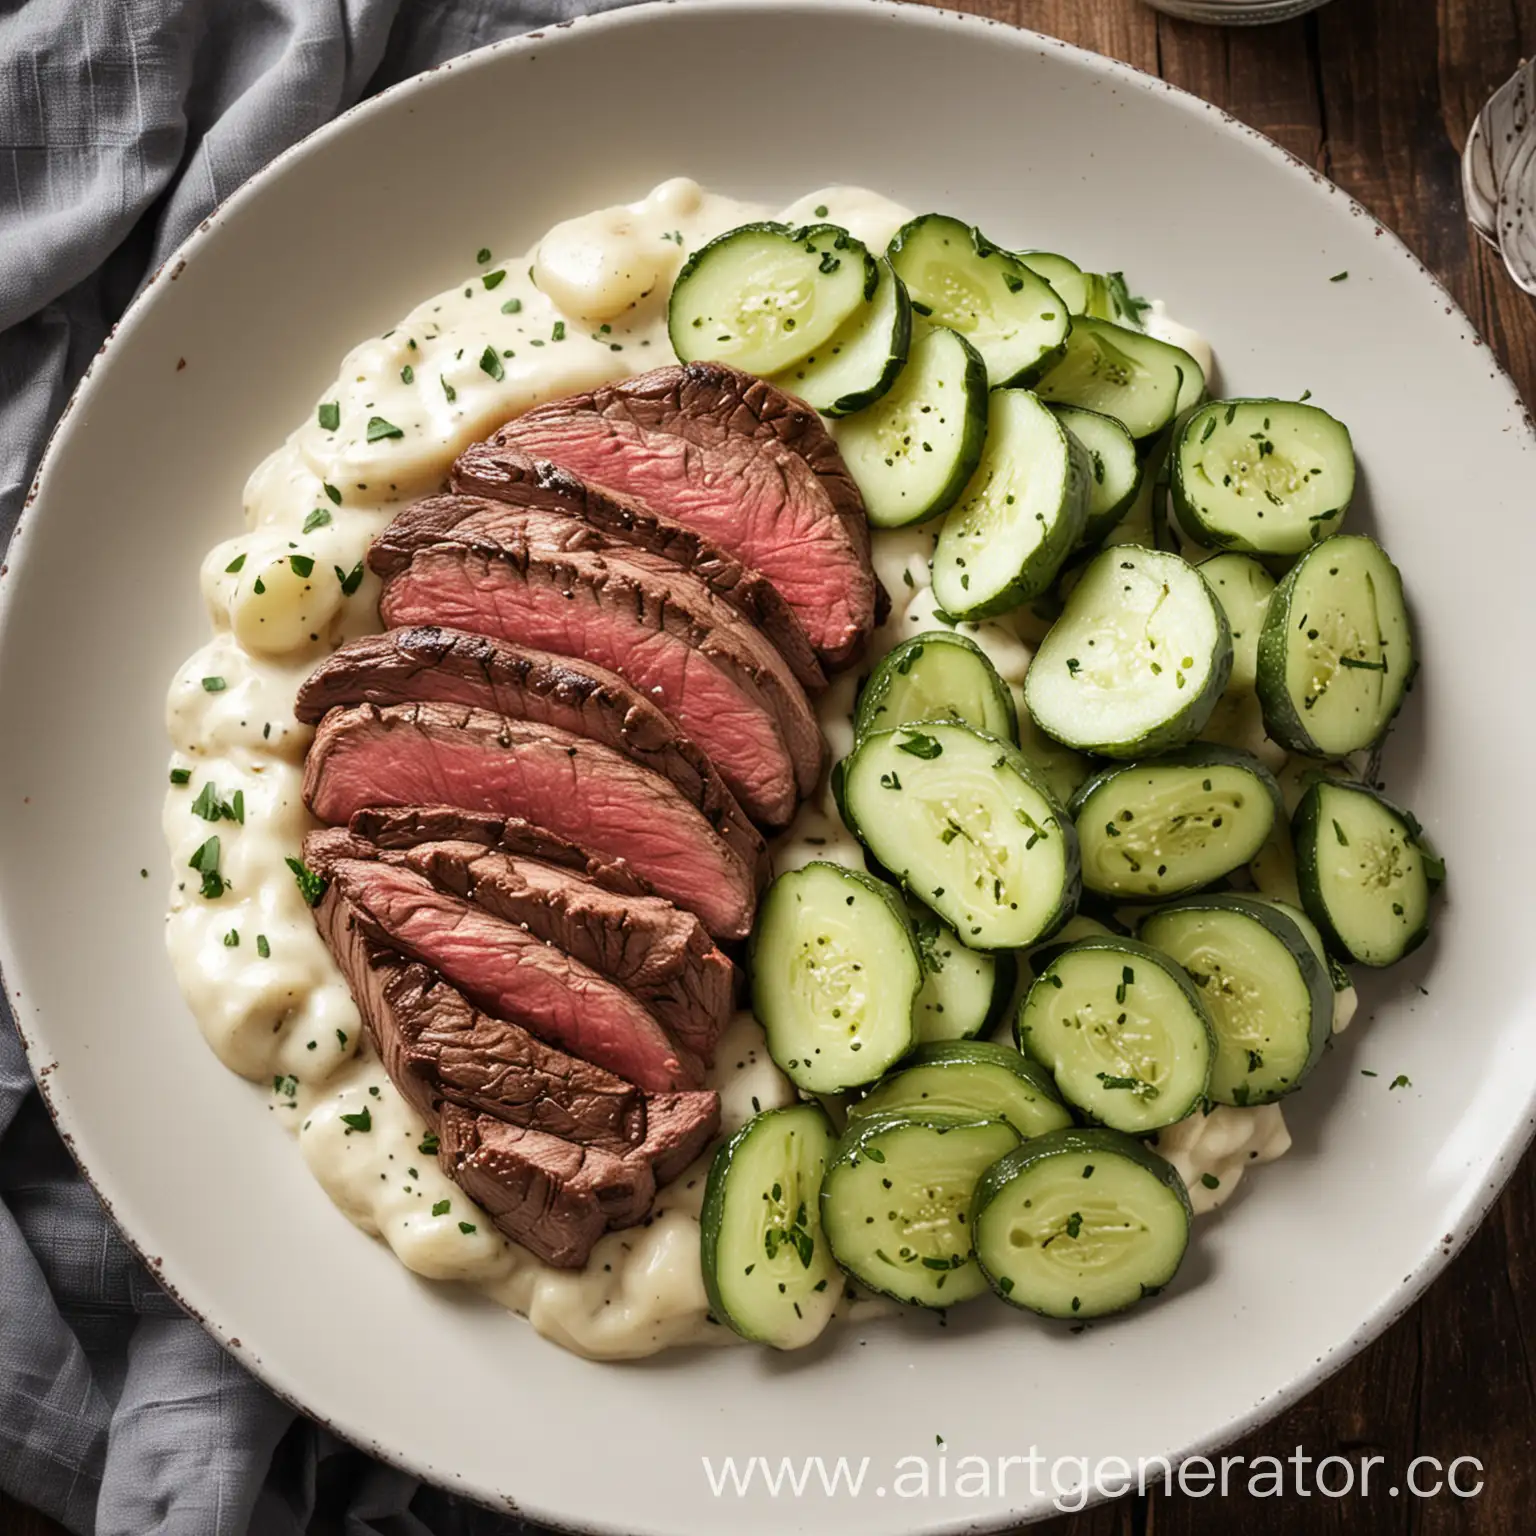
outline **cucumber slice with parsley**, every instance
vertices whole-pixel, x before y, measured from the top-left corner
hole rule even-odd
[[[686,261],[673,286],[668,313],[669,338],[680,361],[714,360],[763,376],[779,374],[826,344],[876,294],[876,263],[864,246],[846,231],[825,223],[796,230],[775,223],[755,223],[728,231],[700,248]]]
[[[1071,259],[1057,253],[1046,251],[1018,252],[1018,260],[1047,281],[1066,304],[1069,314],[1075,317],[1087,312],[1092,296],[1096,275],[1086,273]]]
[[[1194,983],[1216,1030],[1217,1048],[1208,1095],[1217,1102],[1242,1107],[1274,1101],[1295,1090],[1319,1060],[1331,1032],[1333,990],[1328,972],[1295,922],[1267,902],[1234,895],[1206,895],[1159,908],[1142,923],[1139,938],[1175,959]]]
[[[1146,441],[1164,430],[1173,421],[1183,401],[1198,399],[1204,388],[1204,373],[1190,353],[1142,333],[1106,321],[1083,317],[1074,322],[1063,356],[1034,385],[1042,400],[1084,408],[1117,418],[1136,441]]]
[[[846,463],[860,489],[871,525],[882,528],[902,527],[925,521],[947,510],[965,489],[981,458],[987,427],[986,368],[978,353],[963,337],[949,329],[930,329],[911,344],[909,359],[891,388],[871,406],[835,424],[835,436]]]
[[[1391,966],[1425,941],[1430,930],[1433,896],[1445,879],[1445,866],[1414,817],[1366,785],[1319,776],[1302,797],[1292,821],[1298,884],[1305,910],[1322,933],[1329,948],[1340,957],[1374,967]]]
[[[1040,400],[1027,390],[998,389],[990,395],[986,444],[979,465],[943,525],[932,561],[934,595],[945,611],[959,619],[977,619],[1009,610],[1047,589],[1083,533],[1093,478],[1090,456]]]
[[[1105,768],[1081,787],[1069,808],[1078,831],[1085,889],[1123,900],[1165,899],[1196,891],[1249,862],[1264,844],[1284,809],[1279,785],[1268,769],[1250,753],[1199,742],[1190,747],[1148,761]]]
[[[753,1010],[765,1029],[770,1056],[798,1087],[814,1093],[832,1093],[873,1081],[916,1044],[913,1005],[922,983],[922,967],[910,919],[898,892],[868,875],[819,860],[777,878],[763,899],[749,947]]]
[[[1052,737],[1078,750],[1118,758],[1146,756],[1182,745],[1199,735],[1226,686],[1232,662],[1232,644],[1226,618],[1213,592],[1196,570],[1176,555],[1122,544],[1102,551],[1085,569],[1029,667],[1024,684],[1025,704],[1036,723]]]
[[[962,944],[955,931],[919,903],[908,902],[925,979],[913,1008],[916,1033],[920,1043],[969,1039],[991,1028],[1002,1016],[1012,996],[1017,970],[1013,955],[1008,950],[994,954],[970,949]]]
[[[1314,405],[1270,399],[1210,401],[1187,418],[1172,454],[1171,491],[1181,526],[1199,545],[1271,556],[1295,556],[1340,528],[1353,496],[1356,468],[1350,436],[1344,424]]]
[[[1415,666],[1413,632],[1398,571],[1378,544],[1361,535],[1337,535],[1314,546],[1296,562],[1271,599],[1259,642],[1256,665],[1256,685],[1268,734],[1288,749],[1317,757],[1339,757],[1373,746],[1385,734],[1402,703]]]
[[[943,214],[925,214],[899,229],[886,254],[908,288],[916,313],[965,336],[985,361],[990,386],[996,387],[1028,381],[1058,354],[1072,325],[1066,304],[1051,286],[1018,257],[996,246],[977,230]]]
[[[1056,953],[1033,982],[1020,1007],[1015,1026],[1020,1048],[1051,1073],[1060,1096],[1098,1123],[1131,1134],[1144,1135],[1185,1118],[1204,1100],[1211,1079],[1217,1044],[1210,1017],[1193,984],[1176,963],[1149,946],[1130,939],[1108,937],[1083,940]]]
[[[1215,555],[1201,562],[1198,568],[1215,593],[1227,617],[1233,643],[1233,664],[1228,683],[1228,691],[1248,691],[1254,688],[1256,679],[1258,640],[1276,584],[1275,580],[1259,562],[1248,555],[1233,552]]]
[[[1120,522],[1135,501],[1142,482],[1143,466],[1134,441],[1122,423],[1111,417],[1075,406],[1054,406],[1054,415],[1088,453],[1090,466],[1086,517],[1078,545],[1095,546]]]
[[[881,865],[953,928],[966,946],[983,950],[1021,948],[1054,931],[1073,912],[1080,887],[1075,833],[1061,806],[1035,778],[1016,749],[999,738],[960,724],[926,722],[863,736],[845,762],[843,785],[845,820]]]
[[[972,1224],[979,1266],[997,1294],[1014,1305],[1052,1318],[1085,1319],[1122,1311],[1171,1283],[1187,1249],[1192,1212],[1187,1190],[1174,1167],[1131,1137],[1109,1130],[1063,1130],[1028,1141],[993,1165],[978,1183]]]
[[[1047,1072],[1013,1048],[989,1042],[972,1040],[937,1043],[921,1047],[865,1096],[849,1106],[850,1119],[889,1112],[912,1115],[945,1114],[967,1119],[1003,1119],[1025,1139],[1071,1125],[1072,1117],[1060,1099]]]
[[[889,391],[907,362],[911,343],[912,313],[906,289],[884,258],[879,259],[875,294],[863,309],[854,313],[823,345],[775,379],[776,384],[800,397],[825,416],[840,417],[868,407]]]
[[[700,1217],[702,1270],[711,1312],[740,1336],[781,1349],[795,1349],[810,1344],[823,1331],[844,1291],[844,1282],[820,1225],[820,1194],[824,1173],[836,1141],[831,1122],[818,1104],[800,1104],[757,1114],[718,1149],[709,1172]]]
[[[842,1267],[868,1288],[907,1303],[941,1310],[982,1293],[988,1284],[971,1255],[970,1213],[977,1182],[987,1169],[1019,1144],[1019,1134],[1006,1120],[884,1113],[853,1118],[838,1144],[821,1186],[821,1221],[833,1253]]]
[[[1011,742],[1017,738],[1017,716],[1012,694],[982,650],[972,640],[953,631],[926,631],[894,647],[875,667],[862,692],[855,721],[855,737],[915,721],[951,719],[970,724]]]

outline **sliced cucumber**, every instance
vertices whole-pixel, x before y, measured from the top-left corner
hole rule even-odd
[[[1135,940],[1107,936],[1083,940],[1056,953],[1037,976],[1020,1007],[1016,1027],[1020,1048],[1051,1072],[1060,1096],[1097,1122],[1131,1134],[1145,1134],[1185,1118],[1205,1099],[1217,1046],[1211,1020],[1191,980],[1167,956]]]
[[[1143,465],[1130,434],[1117,419],[1075,406],[1054,406],[1054,413],[1075,439],[1087,450],[1091,466],[1086,517],[1079,546],[1096,546],[1127,513],[1141,488]]]
[[[1125,900],[1163,899],[1196,891],[1249,862],[1263,845],[1283,811],[1280,787],[1268,769],[1249,753],[1198,742],[1189,747],[1149,761],[1109,767],[1093,777],[1077,793],[1070,808],[1078,831],[1086,889]]]
[[[942,528],[932,563],[934,595],[942,608],[959,619],[977,619],[1009,610],[1046,589],[1083,533],[1093,477],[1090,456],[1034,394],[1019,389],[998,389],[990,395],[987,438],[981,460]]]
[[[786,1350],[806,1346],[822,1333],[844,1291],[844,1283],[820,1224],[820,1194],[824,1173],[836,1142],[832,1126],[819,1104],[801,1104],[758,1114],[717,1150],[707,1181],[700,1218],[702,1271],[712,1313],[742,1337]]]
[[[1415,818],[1366,785],[1318,777],[1302,797],[1292,821],[1299,891],[1305,908],[1335,955],[1376,968],[1391,965],[1419,946],[1429,933],[1433,895],[1445,879],[1445,866]]]
[[[997,1294],[1014,1305],[1051,1317],[1087,1319],[1120,1311],[1157,1292],[1173,1280],[1187,1247],[1192,1211],[1186,1188],[1174,1167],[1130,1137],[1110,1130],[1061,1130],[1025,1143],[989,1169],[978,1184],[973,1215],[974,1239],[980,1267]]]
[[[1153,438],[1173,421],[1183,400],[1198,399],[1205,386],[1203,372],[1190,353],[1138,331],[1085,316],[1074,322],[1064,355],[1036,383],[1036,393],[1049,402],[1089,409],[1116,418],[1137,441]]]
[[[1228,691],[1247,691],[1254,688],[1256,677],[1258,640],[1276,583],[1267,570],[1250,556],[1234,552],[1215,555],[1201,562],[1198,568],[1215,593],[1227,617],[1233,643],[1233,667],[1228,683]]]
[[[818,1093],[836,1092],[875,1080],[916,1043],[912,1007],[922,982],[922,969],[912,926],[899,894],[871,876],[819,860],[777,878],[762,901],[749,949],[753,1008],[766,1033],[771,1057],[799,1088]]]
[[[681,361],[715,360],[764,376],[781,373],[828,342],[875,295],[878,268],[865,247],[845,230],[826,224],[795,230],[774,223],[756,223],[727,231],[691,255],[678,275],[669,302],[668,331],[674,349]]]
[[[1011,741],[1017,737],[1017,716],[1012,694],[980,647],[954,630],[927,631],[899,644],[879,660],[861,694],[855,722],[855,736],[916,721],[952,718]]]
[[[937,1113],[968,1119],[1004,1119],[1025,1139],[1071,1125],[1072,1117],[1059,1098],[1047,1072],[1011,1047],[984,1041],[947,1041],[923,1046],[859,1100],[849,1106],[850,1119],[892,1111],[921,1116]]]
[[[1048,283],[1016,256],[997,247],[978,231],[948,216],[929,213],[911,221],[895,234],[887,253],[896,271],[906,284],[917,313],[964,335],[985,360],[989,383],[994,387],[1025,382],[1057,355],[1072,325],[1065,302]]]
[[[1069,314],[1075,317],[1087,312],[1096,275],[1086,273],[1074,262],[1061,254],[1045,251],[1018,252],[1018,260],[1047,281],[1066,304]]]
[[[1211,401],[1193,413],[1183,425],[1172,455],[1172,494],[1181,525],[1190,537],[1204,546],[1272,556],[1294,556],[1340,528],[1354,491],[1355,463],[1348,429],[1325,411],[1308,404],[1270,399]]]
[[[988,1285],[971,1255],[971,1207],[978,1179],[990,1166],[1019,1144],[1019,1133],[1006,1121],[934,1115],[918,1117],[890,1113],[855,1117],[838,1144],[822,1183],[821,1222],[837,1261],[864,1286],[903,1301],[941,1310],[982,1293]]]
[[[968,947],[986,950],[1023,947],[1054,931],[1074,910],[1079,888],[1076,836],[1062,808],[1037,781],[1016,749],[1000,739],[959,724],[927,722],[863,736],[845,763],[843,789],[846,820],[876,859],[916,896],[949,923]]]
[[[1339,535],[1320,542],[1300,558],[1273,595],[1260,636],[1256,666],[1256,685],[1269,735],[1289,749],[1316,757],[1338,757],[1373,746],[1386,732],[1403,701],[1415,665],[1413,635],[1399,573],[1380,546],[1364,536]]]
[[[912,311],[906,289],[885,258],[879,259],[875,294],[866,307],[850,316],[826,343],[774,380],[825,415],[838,417],[866,408],[889,391],[906,364],[911,343]]]
[[[1016,978],[1016,963],[1011,952],[987,953],[963,946],[956,932],[920,903],[908,902],[924,973],[923,986],[914,1005],[914,1022],[919,1043],[969,1039],[992,1027],[1002,1016],[1011,998]]]
[[[1185,744],[1197,736],[1215,708],[1231,672],[1232,644],[1226,618],[1212,591],[1195,569],[1174,554],[1123,545],[1106,549],[1089,564],[1065,602],[1063,613],[1047,634],[1026,674],[1023,697],[1034,721],[1052,737],[1079,750],[1119,758],[1145,756]]]
[[[1062,803],[1066,804],[1081,785],[1093,773],[1094,761],[1087,756],[1061,744],[1045,734],[1034,721],[1026,709],[1018,713],[1019,751],[1038,780]]]
[[[1267,902],[1235,895],[1206,895],[1160,908],[1143,922],[1139,937],[1177,960],[1197,988],[1214,1025],[1218,1046],[1208,1094],[1218,1102],[1239,1107],[1271,1102],[1296,1089],[1319,1059],[1331,1031],[1332,989],[1329,975],[1295,922]]]
[[[930,329],[914,339],[906,365],[891,388],[871,406],[835,424],[836,441],[863,497],[869,521],[878,528],[897,528],[924,521],[946,511],[965,489],[981,458],[987,427],[986,369],[979,355],[963,337],[948,329]]]

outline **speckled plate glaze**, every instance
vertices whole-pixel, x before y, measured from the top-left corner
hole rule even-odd
[[[231,201],[148,289],[93,367],[56,436],[0,586],[0,955],[6,987],[60,1125],[124,1228],[188,1308],[274,1388],[373,1452],[465,1493],[558,1525],[615,1533],[904,1533],[995,1529],[1049,1511],[1017,1467],[1005,1492],[903,1499],[892,1483],[899,1456],[1044,1456],[1180,1456],[1228,1440],[1315,1385],[1412,1303],[1484,1213],[1531,1134],[1536,990],[1527,929],[1536,840],[1526,784],[1536,748],[1526,671],[1536,632],[1527,582],[1536,564],[1536,441],[1514,390],[1451,301],[1408,252],[1345,195],[1214,109],[1117,64],[1002,26],[875,0],[688,0],[625,11],[476,54],[365,105],[284,157]],[[219,1066],[182,1006],[161,946],[163,682],[204,633],[195,571],[202,552],[236,526],[242,480],[327,379],[346,347],[447,283],[490,226],[512,247],[573,212],[636,196],[673,173],[773,203],[835,179],[884,189],[910,206],[954,208],[1008,244],[1064,249],[1092,268],[1116,267],[1214,339],[1225,390],[1313,396],[1352,426],[1365,476],[1355,527],[1378,527],[1405,572],[1427,667],[1387,757],[1389,783],[1427,822],[1450,859],[1449,899],[1433,943],[1365,993],[1361,1018],[1288,1111],[1297,1146],[1204,1226],[1175,1287],[1153,1307],[1075,1335],[989,1306],[830,1333],[800,1358],[738,1348],[603,1368],[569,1356],[493,1306],[418,1281],[335,1211],[251,1089]],[[712,1496],[701,1456],[871,1457],[863,1496]]]

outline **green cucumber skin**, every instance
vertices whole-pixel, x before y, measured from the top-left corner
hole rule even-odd
[[[988,1169],[978,1182],[970,1220],[973,1233],[984,1208],[1002,1193],[1018,1174],[1039,1160],[1062,1154],[1124,1158],[1148,1171],[1175,1196],[1184,1213],[1186,1237],[1194,1219],[1188,1190],[1173,1164],[1147,1148],[1140,1140],[1112,1130],[1098,1128],[1064,1129],[1027,1140]],[[1055,1318],[1057,1314],[1032,1307],[1000,1286],[999,1277],[991,1274],[978,1256],[977,1261],[997,1296],[1012,1306],[1038,1315]],[[1160,1289],[1172,1282],[1171,1274]],[[1156,1292],[1144,1292],[1141,1300]]]
[[[980,647],[971,639],[954,631],[937,630],[924,632],[900,643],[878,661],[859,696],[854,725],[856,741],[873,731],[875,712],[889,691],[892,672],[914,647],[935,644],[954,645],[975,655],[991,676],[998,705],[1009,725],[1009,738],[1016,747],[1018,732],[1017,712],[1012,694]],[[878,729],[891,729],[896,727],[883,725]],[[911,721],[898,724],[916,724],[921,722]],[[942,724],[948,717],[940,717]]]
[[[1088,514],[1078,544],[1077,549],[1097,548],[1108,534],[1124,519],[1140,492],[1147,464],[1139,452],[1136,456],[1136,473],[1129,491],[1118,501],[1097,514]],[[1117,419],[1083,407],[1054,404],[1051,408],[1059,418],[1065,413],[1077,413],[1084,416],[1100,418],[1124,434],[1134,449],[1134,442]],[[1071,436],[1070,421],[1065,423]],[[1093,455],[1090,450],[1090,468]]]
[[[1379,969],[1405,958],[1426,941],[1434,923],[1434,898],[1444,883],[1446,866],[1414,815],[1371,786],[1352,780],[1338,781],[1314,781],[1300,800],[1291,822],[1298,881],[1304,909],[1321,934],[1333,958],[1341,963],[1360,963]],[[1316,858],[1322,791],[1328,782],[1338,783],[1350,790],[1365,794],[1403,823],[1426,863],[1430,899],[1422,927],[1406,941],[1396,960],[1376,964],[1353,955],[1335,928],[1321,894]]]
[[[1062,898],[1055,915],[1045,926],[1036,943],[1044,942],[1074,916],[1081,893],[1081,860],[1075,827],[1058,799],[1034,771],[1016,746],[981,730],[953,722],[933,722],[964,730],[996,747],[1007,757],[1010,767],[1043,798],[1056,819],[1063,838],[1064,881]],[[845,801],[841,810],[845,824],[868,851],[869,845],[855,815]],[[876,732],[865,740],[892,733]],[[855,743],[854,754],[858,752],[861,743]]]
[[[765,1111],[755,1115],[719,1146],[711,1162],[700,1212],[701,1240],[701,1268],[710,1310],[720,1321],[749,1341],[762,1342],[757,1336],[742,1329],[726,1307],[718,1285],[718,1239],[722,1224],[730,1167],[736,1153],[766,1117],[814,1113],[820,1118],[831,1142],[836,1145],[836,1133],[826,1112],[815,1103],[801,1103],[781,1109]]]
[[[845,416],[867,407],[889,392],[906,365],[912,340],[912,309],[905,285],[887,264],[888,276],[894,286],[897,308],[896,326],[892,334],[892,345],[882,374],[869,388],[840,396],[821,409],[821,414],[831,417]],[[785,382],[781,385],[792,395],[795,391]]]
[[[1315,757],[1333,757],[1312,739],[1285,686],[1286,644],[1290,634],[1292,603],[1298,578],[1304,567],[1326,549],[1333,538],[1347,538],[1373,544],[1397,584],[1397,596],[1402,600],[1401,575],[1381,545],[1362,534],[1331,535],[1298,558],[1272,595],[1259,638],[1255,688],[1261,706],[1266,732],[1287,750]],[[1374,738],[1357,750],[1367,750],[1385,738],[1407,698],[1419,662],[1413,656],[1408,671],[1408,680],[1396,706]]]
[[[965,1064],[976,1063],[999,1065],[1025,1079],[1040,1096],[1066,1107],[1049,1071],[1032,1058],[1011,1047],[982,1039],[963,1039],[922,1044],[898,1062],[885,1076],[892,1077],[910,1068],[949,1063]],[[880,1084],[871,1085],[871,1092]]]
[[[1307,986],[1311,1008],[1311,1025],[1308,1056],[1293,1082],[1284,1090],[1265,1096],[1251,1098],[1247,1107],[1278,1101],[1295,1092],[1308,1078],[1325,1050],[1332,1033],[1333,991],[1332,976],[1298,926],[1282,912],[1264,902],[1248,897],[1223,893],[1214,893],[1166,902],[1148,916],[1177,911],[1196,910],[1237,911],[1252,917],[1283,943],[1295,960]]]

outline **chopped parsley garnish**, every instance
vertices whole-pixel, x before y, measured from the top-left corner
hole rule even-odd
[[[448,1213],[451,1207],[451,1201],[447,1199],[436,1201],[432,1207],[431,1214],[436,1217],[444,1215]]]
[[[328,887],[328,881],[323,877],[309,868],[303,860],[290,856],[284,861],[293,873],[301,895],[309,907],[314,908],[323,897]]]
[[[435,1156],[439,1150],[439,1137],[434,1133],[426,1133],[417,1149],[423,1156]]]
[[[320,428],[328,432],[334,432],[339,429],[340,417],[339,401],[322,402],[318,407],[317,417]]]
[[[323,488],[325,493],[329,500],[335,505],[340,505],[342,501],[342,493],[337,487],[327,482],[323,482]]]
[[[400,372],[400,377],[403,384],[410,385],[414,383],[414,369],[412,365],[408,364],[403,366]]]
[[[440,375],[440,381],[446,398],[449,403],[456,402],[456,389],[444,377]]]
[[[271,951],[269,941],[266,935],[258,934],[256,941],[256,950],[260,958],[265,959],[270,958]]]
[[[221,676],[202,677],[201,684],[204,690],[209,693],[216,693],[224,691],[227,687],[227,681]]]
[[[295,554],[288,557],[290,565],[295,574],[303,578],[308,578],[313,572],[315,562],[313,557]]]
[[[500,357],[494,347],[488,345],[483,352],[479,360],[479,368],[495,381],[500,382],[505,378],[505,371]]]
[[[332,515],[328,510],[321,508],[316,508],[309,513],[301,530],[306,534],[332,522]]]
[[[505,280],[506,274],[505,269],[498,269],[483,275],[482,282],[485,289],[494,290]]]
[[[231,948],[238,947],[240,943],[240,937],[238,929],[232,929],[225,934],[223,941],[224,946]]]
[[[511,297],[501,307],[501,312],[505,314],[516,314],[521,312],[523,306],[520,298],[516,297]]]
[[[1217,1189],[1220,1185],[1220,1178],[1208,1172],[1201,1174],[1201,1183],[1206,1189],[1213,1190]]]
[[[465,1235],[471,1235],[475,1233],[477,1229],[475,1224],[460,1220],[458,1224],[460,1232]]]
[[[191,806],[192,813],[209,822],[216,822],[223,819],[244,824],[245,814],[243,790],[237,790],[231,800],[222,799],[214,782],[208,781],[204,785]]]
[[[1389,1091],[1402,1087],[1408,1087],[1412,1086],[1411,1080],[1407,1075],[1399,1074],[1389,1085]]]
[[[216,900],[224,894],[227,884],[220,872],[221,845],[219,837],[215,835],[209,838],[198,848],[189,861],[188,867],[201,875],[201,895],[207,900]]]
[[[366,439],[370,443],[385,439],[399,439],[404,437],[404,431],[383,417],[375,415],[369,419],[366,432]]]
[[[351,1130],[362,1132],[369,1132],[372,1128],[371,1110],[365,1105],[359,1112],[340,1115],[341,1121]]]
[[[554,322],[552,330],[552,340],[559,342],[566,339],[566,323],[562,320]]]
[[[1341,282],[1348,279],[1350,273],[1346,270],[1336,274],[1329,279],[1330,282],[1335,283]]]
[[[357,591],[361,584],[365,573],[364,561],[360,559],[354,567],[351,572],[345,572],[338,566],[333,567],[344,596],[351,596]]]
[[[246,562],[246,553],[242,552],[232,559],[225,568],[225,572],[229,574],[238,574],[243,568]]]
[[[477,265],[484,265],[491,260],[492,253],[490,249],[482,247],[477,253],[476,258]]]
[[[170,784],[183,786],[189,783],[192,776],[192,770],[188,768],[171,768],[169,775]]]
[[[922,732],[908,731],[905,740],[897,744],[897,749],[923,760],[932,760],[943,754],[942,744],[936,739]]]

